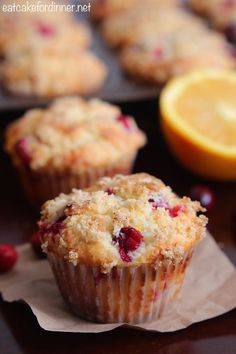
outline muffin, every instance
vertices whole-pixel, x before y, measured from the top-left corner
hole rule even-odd
[[[57,51],[64,51],[76,48],[87,48],[91,42],[91,35],[89,30],[81,23],[74,21],[67,21],[53,22],[36,18],[27,20],[20,18],[17,20],[10,18],[7,20],[0,22],[0,53],[2,56],[11,55],[17,55],[17,51],[21,50],[25,50],[28,48],[45,48]]]
[[[191,8],[196,12],[208,18],[212,26],[221,31],[225,33],[231,40],[236,41],[236,0],[211,0],[207,1],[201,0],[191,0],[190,3]]]
[[[93,0],[91,7],[91,17],[95,20],[103,20],[113,15],[120,14],[122,15],[128,11],[134,11],[138,8],[144,11],[148,7],[157,10],[160,6],[163,7],[178,6],[180,2],[179,0],[165,0],[163,3],[163,0],[146,0],[145,5],[139,0]]]
[[[69,193],[73,187],[83,188],[90,185],[103,176],[111,176],[117,173],[127,174],[131,171],[138,149],[145,145],[146,137],[137,127],[133,118],[122,114],[118,107],[93,98],[88,101],[75,97],[57,99],[46,109],[33,109],[29,111],[21,118],[7,127],[5,149],[10,155],[13,162],[19,173],[23,187],[29,200],[36,205],[56,196],[61,192]]]
[[[157,36],[147,37],[137,43],[124,48],[121,53],[121,63],[126,72],[134,78],[153,83],[162,83],[176,75],[185,73],[195,69],[213,68],[220,69],[231,69],[235,67],[234,50],[221,35],[210,30],[200,31],[193,31],[190,29],[187,31],[178,31]]]
[[[111,47],[118,47],[128,45],[141,40],[147,37],[157,37],[157,40],[161,34],[182,31],[194,30],[202,32],[206,28],[202,21],[196,16],[186,12],[178,8],[171,8],[161,7],[154,11],[152,7],[146,7],[144,8],[139,8],[134,11],[131,11],[117,15],[111,16],[104,21],[101,27],[102,35]]]
[[[187,197],[179,198],[166,186],[159,180],[145,173],[141,173],[128,176],[118,175],[112,178],[108,177],[103,178],[90,188],[83,190],[74,189],[69,195],[62,194],[53,200],[47,201],[42,208],[39,226],[43,249],[47,254],[62,295],[74,313],[81,317],[92,321],[138,323],[156,320],[168,309],[170,301],[174,300],[180,291],[186,270],[191,259],[194,248],[204,236],[207,217],[198,214],[204,210],[198,202],[193,202]]]
[[[2,84],[6,90],[14,94],[49,97],[64,95],[68,95],[76,93],[83,95],[90,94],[97,91],[105,82],[107,75],[107,67],[102,61],[91,52],[77,49],[66,51],[62,51],[58,52],[50,48],[44,48],[37,47],[29,49],[17,51],[17,55],[9,55],[1,65],[0,76]]]

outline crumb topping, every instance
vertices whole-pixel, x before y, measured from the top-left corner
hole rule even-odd
[[[7,55],[0,68],[0,74],[1,82],[7,90],[15,94],[43,96],[50,97],[71,95],[76,93],[83,95],[90,94],[100,88],[105,81],[108,73],[107,68],[103,61],[90,51],[81,49],[76,46],[69,50],[55,50],[55,46],[50,46],[23,47],[21,51],[17,51],[17,55]]]
[[[201,240],[204,235],[207,218],[203,215],[197,215],[205,210],[198,202],[193,202],[187,197],[179,198],[161,180],[144,173],[127,176],[118,175],[112,178],[108,177],[103,178],[93,186],[85,190],[75,190],[69,195],[62,194],[56,198],[45,203],[42,209],[39,225],[45,249],[49,252],[53,252],[65,258],[74,263],[80,262],[89,265],[100,265],[106,269],[121,264],[125,266],[147,263],[155,263],[160,254],[174,262],[176,258],[181,259],[188,250]]]
[[[12,156],[16,164],[28,163],[32,169],[38,169],[47,168],[51,166],[57,169],[68,167],[78,169],[101,166],[116,162],[125,157],[135,155],[137,149],[141,147],[145,144],[145,136],[138,128],[133,118],[128,116],[123,115],[118,107],[96,99],[86,101],[80,98],[72,97],[55,100],[48,109],[34,109],[29,111],[20,119],[9,126],[6,136],[6,149]]]

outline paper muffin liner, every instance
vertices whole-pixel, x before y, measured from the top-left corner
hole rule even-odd
[[[80,170],[76,171],[73,169],[68,169],[60,171],[51,170],[37,171],[32,170],[26,166],[23,166],[18,170],[22,186],[29,201],[34,205],[39,206],[48,200],[58,196],[61,192],[66,193],[70,193],[73,188],[78,188],[80,189],[88,187],[104,176],[113,176],[117,174],[122,174],[126,175],[131,173],[136,155],[131,157],[124,159],[116,164],[111,164],[104,167],[92,168],[81,171]]]
[[[145,265],[125,267],[114,267],[107,273],[103,273],[100,267],[95,267],[78,264],[74,265],[70,262],[57,256],[52,253],[48,253],[48,258],[54,273],[59,288],[63,297],[73,312],[80,317],[91,321],[109,323],[119,322],[120,323],[140,323],[152,321],[158,319],[168,307],[168,303],[176,298],[181,288],[183,281],[186,269],[191,259],[193,249],[187,251],[183,258],[174,262],[161,258],[157,261],[156,265]]]

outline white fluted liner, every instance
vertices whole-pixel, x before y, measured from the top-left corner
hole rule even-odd
[[[73,188],[85,188],[91,185],[104,176],[113,176],[116,174],[127,174],[131,173],[135,157],[133,156],[120,161],[117,165],[109,165],[105,167],[88,169],[85,171],[73,171],[69,169],[65,171],[58,172],[54,171],[32,171],[27,167],[22,166],[19,172],[22,185],[27,197],[31,203],[38,206],[47,200],[54,198],[62,192],[65,193],[70,193]]]
[[[94,267],[82,265],[75,265],[50,253],[49,252],[48,257],[53,270],[60,290],[64,298],[74,313],[83,318],[94,321],[101,322],[139,323],[156,320],[161,316],[168,303],[175,298],[181,288],[183,281],[186,268],[192,256],[192,249],[185,253],[184,260],[173,263],[162,258],[158,261],[156,266],[147,265],[124,267],[115,267],[107,274],[102,273],[100,267]],[[160,260],[163,265],[158,265]]]

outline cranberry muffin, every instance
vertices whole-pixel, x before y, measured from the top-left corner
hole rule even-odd
[[[198,214],[204,210],[198,202],[193,202],[187,197],[179,198],[166,186],[158,179],[147,174],[141,173],[128,176],[118,175],[112,178],[107,177],[103,178],[89,189],[81,190],[74,189],[69,195],[61,194],[56,199],[46,202],[42,208],[39,226],[44,250],[47,254],[61,292],[64,298],[74,313],[83,318],[94,321],[105,322],[137,323],[157,320],[168,307],[168,303],[177,296],[181,288],[186,270],[195,247],[204,236],[207,217]]]
[[[199,31],[205,30],[205,26],[201,20],[196,16],[177,8],[158,7],[156,11],[151,7],[146,7],[144,8],[139,8],[134,11],[131,11],[109,17],[103,23],[101,29],[103,37],[111,47],[118,47],[128,45],[148,37],[158,37],[164,33],[169,33],[181,31],[188,31],[189,29]]]
[[[49,97],[64,95],[68,95],[76,93],[83,95],[93,93],[102,87],[107,77],[107,67],[102,61],[91,52],[82,50],[57,51],[49,49],[37,47],[24,50],[19,50],[16,55],[9,55],[3,62],[0,69],[0,77],[3,85],[6,90],[14,94],[23,95],[31,95]]]
[[[225,33],[231,40],[236,41],[236,0],[211,0],[207,1],[201,0],[191,0],[190,3],[191,8],[196,12],[208,18],[212,26]]]
[[[102,176],[111,176],[117,173],[127,174],[131,171],[138,149],[145,145],[146,140],[145,136],[138,128],[133,118],[123,115],[119,107],[94,99],[88,101],[75,97],[56,99],[47,109],[34,109],[27,112],[24,116],[7,127],[5,149],[10,155],[13,163],[19,173],[23,187],[29,200],[34,204],[40,204],[45,201],[56,196],[61,192],[69,193],[73,187],[83,188],[89,186]]]
[[[91,34],[87,27],[81,23],[74,21],[62,21],[54,22],[42,19],[35,18],[26,20],[21,18],[17,20],[11,19],[0,22],[0,54],[3,56],[10,55],[17,55],[18,50],[23,50],[37,48],[44,48],[57,51],[65,51],[76,48],[87,48],[91,43]]]
[[[187,72],[196,69],[212,68],[227,69],[231,69],[235,67],[235,61],[233,49],[220,34],[208,30],[203,31],[193,31],[189,28],[188,32],[184,31],[179,31],[152,37],[147,37],[141,41],[127,47],[122,50],[121,55],[121,63],[126,72],[135,78],[154,83],[161,83],[166,81],[173,76]]]

